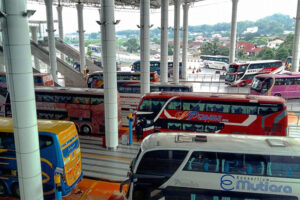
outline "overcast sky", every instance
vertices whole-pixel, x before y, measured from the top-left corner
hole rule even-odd
[[[292,17],[296,17],[297,0],[239,0],[238,9],[238,21],[249,20],[253,21],[263,17],[278,13],[286,14]],[[231,0],[208,0],[203,2],[199,2],[192,5],[189,12],[189,25],[214,24],[222,22],[231,22],[231,8],[232,4]],[[139,10],[125,9],[117,9],[115,13],[115,19],[118,19],[122,21],[116,26],[116,31],[132,29],[137,29],[136,25],[140,23],[139,16]],[[64,32],[67,33],[78,31],[77,14],[76,8],[63,7],[63,18]],[[99,11],[95,8],[86,7],[84,10],[84,28],[87,33],[100,31],[100,27],[96,24],[96,20],[99,20]],[[28,9],[34,9],[38,11],[29,19],[36,20],[46,20],[45,5],[33,4],[32,3],[28,5]],[[160,27],[160,9],[156,10],[151,10],[150,19],[150,23],[154,25],[154,27]],[[173,26],[174,18],[173,6],[169,6],[169,26]],[[53,7],[54,19],[57,19],[57,12],[55,7]],[[182,10],[181,9],[181,20],[183,15]]]

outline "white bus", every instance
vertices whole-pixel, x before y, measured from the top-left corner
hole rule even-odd
[[[200,58],[202,61],[205,67],[218,69],[223,70],[227,70],[229,62],[229,60],[228,56],[211,55],[204,55],[200,56]]]
[[[230,135],[183,133],[159,133],[150,135],[144,139],[140,151],[131,164],[130,178],[121,184],[121,189],[123,184],[130,182],[130,187],[128,191],[128,198],[134,200],[152,199],[167,200],[207,200],[296,200],[300,199],[300,138],[283,137]]]

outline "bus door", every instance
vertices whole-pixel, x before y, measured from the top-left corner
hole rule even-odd
[[[271,95],[272,88],[273,84],[273,80],[272,78],[268,78],[264,80],[261,84],[261,94],[263,94],[269,96]]]

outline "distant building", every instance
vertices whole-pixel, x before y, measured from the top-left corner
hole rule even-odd
[[[245,30],[247,31],[244,31],[244,34],[249,33],[256,33],[258,31],[258,27],[257,26],[255,27],[250,27]]]
[[[244,50],[247,54],[249,56],[255,56],[257,52],[259,52],[263,49],[261,48],[256,48],[258,47],[254,44],[249,43],[245,42],[238,42],[237,44],[237,48],[240,50]]]
[[[278,39],[268,42],[267,47],[272,48],[276,48],[277,49],[280,45],[281,44],[285,41]]]

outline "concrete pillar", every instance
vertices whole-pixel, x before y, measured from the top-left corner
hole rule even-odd
[[[78,25],[79,41],[80,59],[80,69],[83,74],[83,71],[86,67],[85,54],[84,37],[84,33],[83,18],[83,4],[81,3],[80,3],[76,4],[76,5],[78,17]]]
[[[32,68],[31,52],[30,43],[27,11],[26,0],[3,0],[1,2],[3,6],[3,12],[8,15],[2,19],[3,46],[6,66],[7,66],[7,76],[8,80],[12,113],[13,118],[14,136],[16,151],[16,156],[20,194],[21,200],[39,200],[43,199],[42,180],[39,144],[37,122],[34,87]]]
[[[178,84],[179,82],[179,57],[180,43],[179,39],[180,23],[180,10],[181,0],[174,0],[174,43],[173,68],[173,79],[174,83]]]
[[[37,36],[37,31],[38,27],[36,26],[30,26],[30,30],[32,35],[32,40],[37,43],[38,43]],[[40,70],[40,66],[38,58],[34,56],[34,68],[38,70],[39,72]]]
[[[299,60],[300,44],[299,46],[300,40],[300,0],[298,0],[297,11],[296,19],[295,30],[293,46],[292,69],[293,72],[298,72],[299,70]]]
[[[169,0],[165,0],[161,1],[161,49],[160,68],[160,79],[162,83],[167,83],[168,81],[168,16]]]
[[[141,94],[143,95],[146,93],[150,92],[150,58],[149,60],[150,54],[150,31],[149,33],[150,27],[150,0],[141,0],[140,3],[140,50],[141,48],[140,54],[140,58],[141,78]]]
[[[183,41],[182,58],[182,78],[185,79],[186,79],[187,75],[186,70],[187,72],[187,58],[188,40],[188,19],[189,3],[185,3],[183,6]]]
[[[62,9],[63,9],[62,5],[58,4],[57,8],[58,20],[59,37],[62,41],[64,41],[64,37],[63,26]],[[61,53],[61,58],[63,61],[65,57],[63,53]]]
[[[56,51],[54,34],[55,30],[54,29],[53,15],[53,11],[52,6],[53,0],[45,0],[47,19],[47,26],[48,38],[49,56],[50,61],[51,73],[55,82],[57,83],[58,82],[57,75],[57,70]]]
[[[4,55],[2,54],[0,54],[0,72],[5,72],[4,57]],[[0,43],[3,44],[2,34],[0,34]]]
[[[102,51],[102,57],[104,77],[104,93],[105,115],[105,129],[106,147],[113,150],[117,149],[118,143],[118,113],[117,98],[118,98],[117,89],[116,61],[115,33],[114,4],[114,0],[101,0],[101,29]]]
[[[237,25],[237,12],[238,0],[232,0],[232,12],[231,29],[231,39],[230,48],[229,63],[230,63],[234,62],[235,58],[236,41]]]

